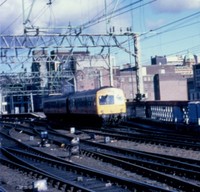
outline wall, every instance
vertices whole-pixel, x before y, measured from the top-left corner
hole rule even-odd
[[[188,100],[187,87],[187,78],[184,78],[183,76],[176,74],[169,74],[171,75],[163,74],[159,74],[159,84],[160,96],[160,100],[168,101],[171,100]]]

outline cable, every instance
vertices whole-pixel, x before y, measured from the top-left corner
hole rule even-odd
[[[191,19],[189,20],[195,19],[192,17],[196,16],[196,17],[198,16],[200,12],[196,12],[196,13],[190,15],[177,20],[162,26],[153,30],[150,30],[150,31],[146,33],[140,34],[140,36],[145,36],[142,40],[141,38],[141,42],[145,40],[147,40],[151,38],[159,35],[165,33],[175,30],[187,27],[193,25],[197,24],[200,22],[198,21],[188,24],[182,25],[183,26],[172,27],[171,29],[167,29],[164,31],[162,31],[148,37],[146,37],[146,34],[151,33],[149,32],[155,31],[159,29],[166,28],[164,27],[170,26],[174,24],[178,24],[177,23],[180,25],[179,23],[182,21],[186,20],[187,19]],[[128,47],[128,43],[127,45],[124,46]],[[133,46],[133,41],[132,44]],[[194,38],[194,35],[193,36]]]
[[[49,7],[51,7],[49,4],[48,7],[46,3],[41,9],[42,10],[38,10],[39,14],[37,14],[37,18],[36,16],[32,21],[33,24],[37,22],[40,18],[41,16],[45,14],[45,12],[49,10]],[[51,1],[52,4],[55,0],[52,0],[54,1]]]
[[[105,15],[103,15],[95,19],[89,21],[85,23],[81,26],[84,30],[85,29],[100,23],[101,22],[105,21],[106,20]],[[127,12],[132,10],[137,8],[133,8],[129,10],[124,12],[117,15],[116,14],[121,11],[127,8],[140,2],[144,0],[139,0],[137,1],[132,3],[120,8],[113,12],[108,13],[107,16],[110,16],[112,13],[113,15],[110,19],[120,15]],[[155,1],[157,0],[153,0]]]
[[[200,14],[200,11],[197,12],[188,16],[182,18],[174,21],[162,26],[155,29],[150,30],[150,32],[156,31],[166,27],[174,24],[184,20],[192,17]]]
[[[0,5],[1,6],[8,0],[4,0]]]

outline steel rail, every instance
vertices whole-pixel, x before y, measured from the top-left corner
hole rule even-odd
[[[119,177],[99,171],[81,166],[70,164],[66,162],[65,163],[58,161],[49,159],[44,157],[45,156],[42,157],[21,151],[16,150],[12,149],[4,149],[3,152],[7,154],[12,159],[27,166],[40,171],[61,179],[63,179],[64,178],[60,175],[63,175],[64,172],[64,176],[68,175],[68,178],[81,177],[87,177],[89,181],[93,178],[96,178],[99,182],[95,182],[92,186],[90,181],[89,183],[91,184],[87,184],[87,179],[83,178],[85,187],[91,190],[95,189],[98,183],[98,186],[102,188],[104,186],[105,186],[105,190],[109,191],[109,187],[106,187],[106,183],[107,183],[111,182],[112,184],[111,190],[121,189],[123,192],[123,189],[132,191],[133,190],[138,190],[153,191],[151,190],[160,191],[169,191],[167,190],[142,183]],[[67,174],[67,170],[69,170],[77,174],[75,175],[77,176],[71,176]],[[51,168],[43,168],[45,167],[44,163],[46,163],[52,167],[52,173],[49,169]],[[82,183],[83,185],[82,180],[78,184]],[[55,170],[57,174],[55,176]],[[100,185],[100,179],[101,181],[102,182]]]

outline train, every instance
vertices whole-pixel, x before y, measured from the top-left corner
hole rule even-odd
[[[101,88],[90,90],[72,93],[67,95],[57,96],[50,96],[44,99],[43,104],[43,111],[47,118],[51,120],[58,120],[68,122],[72,124],[85,124],[96,125],[100,126],[113,124],[118,124],[126,118],[126,99],[123,90],[118,88],[110,87],[101,87]]]

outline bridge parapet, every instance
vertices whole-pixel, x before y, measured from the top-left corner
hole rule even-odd
[[[148,118],[153,120],[157,120],[169,122],[174,123],[179,123],[188,124],[189,122],[189,117],[192,115],[189,115],[189,103],[191,102],[185,101],[143,101],[139,102],[128,102],[127,105],[127,116],[130,118],[138,118],[136,117],[144,118]],[[199,114],[195,116],[200,118],[200,103],[199,105]]]

